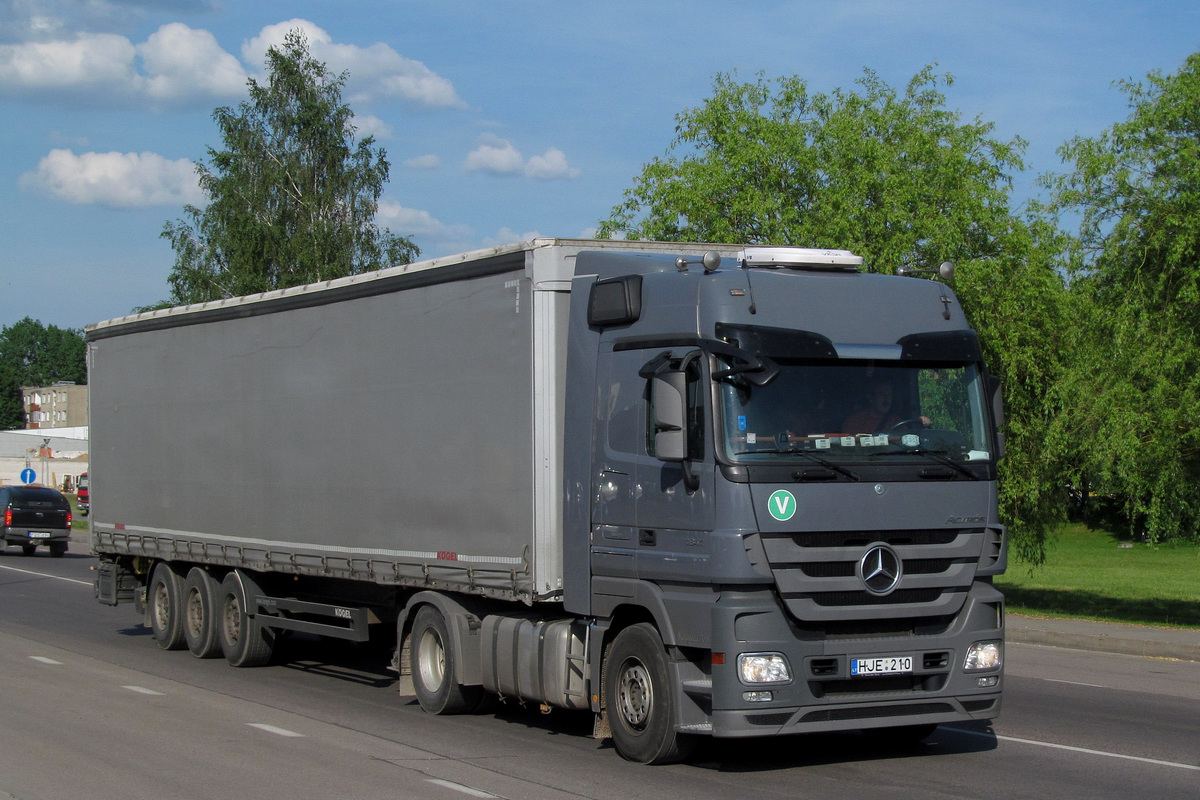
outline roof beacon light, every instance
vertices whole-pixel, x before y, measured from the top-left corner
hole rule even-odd
[[[841,270],[854,271],[863,264],[863,258],[845,250],[837,250],[788,247],[748,247],[739,252],[737,257],[744,267],[783,267],[793,269]]]

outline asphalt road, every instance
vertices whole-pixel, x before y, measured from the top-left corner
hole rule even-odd
[[[0,800],[235,797],[240,798],[442,798],[487,797],[544,799],[686,797],[692,800],[743,798],[1107,798],[1200,799],[1200,663],[1011,643],[1007,649],[1005,707],[995,725],[943,727],[923,745],[884,750],[857,733],[764,740],[711,740],[686,764],[654,768],[623,762],[608,745],[592,740],[590,716],[501,706],[472,717],[434,718],[423,713],[412,698],[399,695],[385,655],[368,647],[299,638],[289,640],[272,667],[234,670],[221,659],[200,662],[185,651],[161,652],[130,606],[103,607],[93,600],[89,557],[72,553],[65,558],[23,557],[10,548],[0,560]]]

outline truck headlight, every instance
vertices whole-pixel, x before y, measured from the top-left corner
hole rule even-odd
[[[791,682],[789,665],[785,657],[778,653],[750,653],[738,655],[738,670],[741,681],[748,685],[769,683],[774,684]]]
[[[967,672],[997,669],[1002,665],[1003,657],[1003,641],[983,641],[974,643],[968,648],[963,667]]]

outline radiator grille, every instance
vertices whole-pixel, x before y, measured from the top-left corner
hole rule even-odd
[[[763,545],[780,593],[791,614],[800,622],[833,621],[866,616],[875,620],[950,615],[961,609],[982,557],[993,557],[995,545],[982,528],[956,529],[876,531],[822,531],[761,534]],[[869,591],[860,575],[860,564],[869,550],[883,544],[900,559],[901,579],[890,592],[880,593]]]

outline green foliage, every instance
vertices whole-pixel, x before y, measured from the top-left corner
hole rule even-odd
[[[334,76],[309,54],[307,41],[299,31],[289,32],[282,50],[268,50],[269,79],[266,86],[248,80],[250,99],[235,110],[224,106],[213,111],[226,149],[208,151],[212,165],[197,164],[201,187],[210,200],[206,208],[184,207],[190,221],[166,222],[161,236],[170,241],[177,257],[170,280],[172,303],[191,303],[261,292],[335,278],[409,262],[420,252],[411,241],[374,225],[377,201],[388,178],[390,164],[371,136],[354,143],[353,113],[340,99],[346,75]]]
[[[1081,524],[1071,524],[1057,530],[1044,563],[1036,565],[1019,558],[1011,559],[1006,574],[996,579],[996,585],[1005,595],[1008,612],[1090,618],[1145,624],[1200,627],[1200,599],[1197,595],[1195,577],[1200,564],[1200,548],[1180,540],[1157,545],[1125,542],[1122,548],[1119,536],[1109,531],[1091,529]]]
[[[889,272],[902,265],[926,267],[948,259],[979,258],[1000,253],[997,236],[1009,227],[1007,196],[1012,172],[1022,169],[1023,141],[1002,142],[988,137],[994,126],[981,122],[962,123],[957,113],[945,109],[940,86],[953,81],[927,67],[911,80],[903,97],[868,70],[857,82],[859,91],[811,95],[800,77],[737,84],[729,75],[717,75],[711,99],[677,116],[677,134],[665,158],[654,159],[601,227],[601,235],[643,239],[790,244],[819,247],[854,247],[876,270]]]
[[[1200,54],[1194,54],[1175,75],[1150,74],[1147,84],[1123,82],[1117,85],[1128,94],[1131,115],[1096,138],[1075,138],[1059,151],[1075,170],[1046,181],[1054,192],[1054,210],[1080,214],[1079,244],[1072,254],[1072,301],[1076,307],[1078,360],[1067,381],[1074,402],[1061,422],[1063,436],[1081,444],[1073,456],[1079,484],[1098,494],[1118,497],[1123,503],[1126,522],[1133,531],[1154,541],[1179,536],[1200,539],[1200,498],[1195,490],[1200,474],[1200,143]]]
[[[12,325],[0,328],[0,429],[16,429],[25,427],[22,387],[35,386],[48,386],[60,381],[67,381],[82,384],[87,384],[86,350],[82,333],[76,330],[48,326],[27,317]]]
[[[915,75],[902,95],[867,70],[854,91],[811,95],[800,77],[737,84],[729,75],[717,75],[712,98],[677,116],[677,131],[665,157],[651,161],[599,229],[601,235],[642,239],[783,244],[850,249],[864,257],[867,270],[891,273],[898,267],[930,268],[947,259],[957,263],[954,289],[980,335],[990,367],[1004,382],[1008,414],[1006,459],[1001,462],[1001,513],[1011,530],[1016,551],[1039,559],[1049,526],[1061,519],[1065,494],[1058,479],[1059,461],[1049,449],[1057,406],[1057,379],[1065,359],[1063,342],[1065,289],[1055,261],[1067,245],[1053,225],[1035,218],[1021,219],[1008,207],[1012,173],[1023,169],[1023,140],[999,141],[991,136],[994,126],[978,119],[965,123],[957,112],[946,109],[941,87],[951,85],[952,77],[935,75],[931,66]]]

